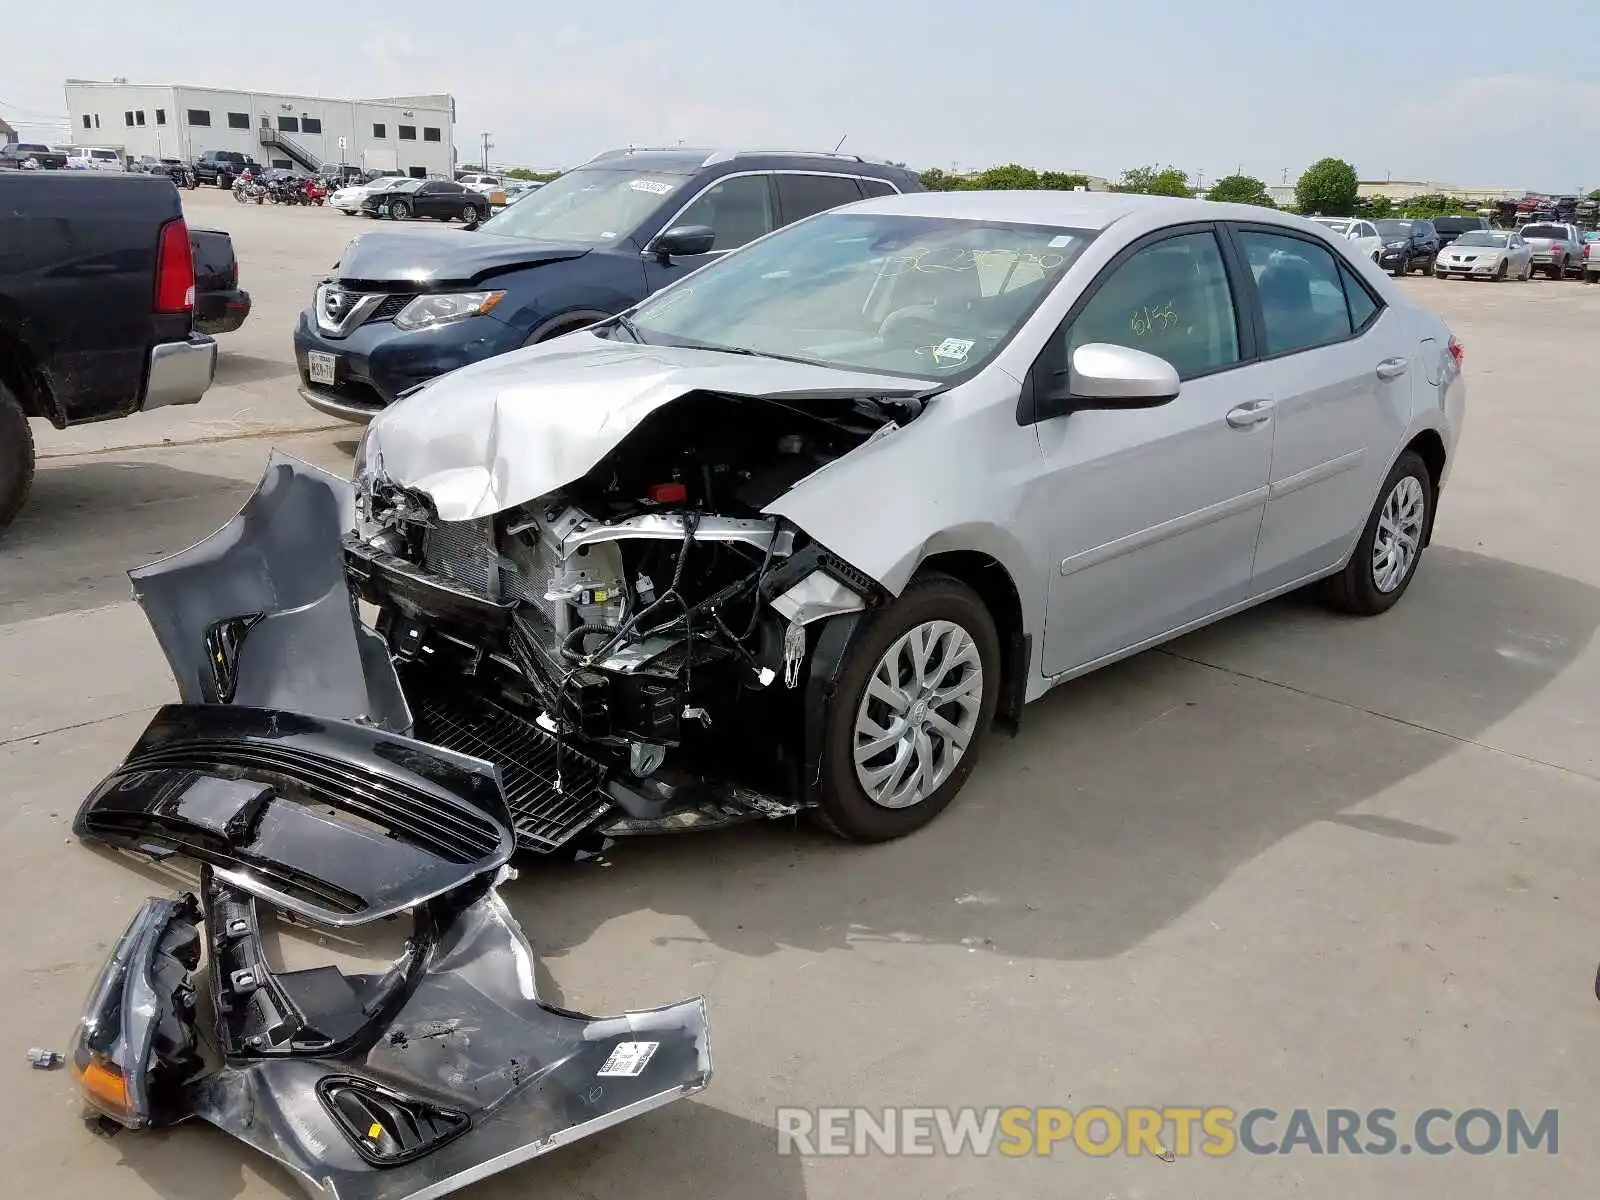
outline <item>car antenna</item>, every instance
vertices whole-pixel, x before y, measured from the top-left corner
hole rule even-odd
[[[838,153],[843,144],[847,139],[848,135],[847,133],[841,137],[833,149],[832,153]]]

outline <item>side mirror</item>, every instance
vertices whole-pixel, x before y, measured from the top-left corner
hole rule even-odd
[[[1046,398],[1057,413],[1094,409],[1138,409],[1162,406],[1177,398],[1182,387],[1176,369],[1164,359],[1139,350],[1108,343],[1088,343],[1073,351],[1069,368],[1056,376],[1066,375],[1065,387],[1056,386]]]
[[[683,256],[705,254],[713,248],[716,236],[714,230],[705,226],[676,226],[662,233],[655,239],[652,249],[657,258],[665,264],[673,255]]]

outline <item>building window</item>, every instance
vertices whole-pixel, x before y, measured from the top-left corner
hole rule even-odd
[[[320,135],[322,132],[322,123],[319,118],[303,117],[301,120],[301,129],[303,133]]]
[[[429,142],[441,142],[441,133],[440,129],[432,127],[424,127],[423,132],[423,140]]]
[[[95,113],[94,118],[94,126],[96,129],[100,128],[101,124],[99,115]]]
[[[385,139],[387,135],[386,132],[386,125],[381,123],[373,123],[373,137],[376,139]]]
[[[84,114],[82,118],[82,124],[85,129],[90,129],[92,126],[91,116],[88,114]]]
[[[277,120],[279,131],[295,133],[300,131],[299,121],[298,118],[290,116],[280,116]]]
[[[289,169],[293,169],[294,165],[289,159],[272,159],[270,165],[274,168]]]
[[[133,127],[135,123],[133,111],[130,110],[125,112],[125,123],[127,127]]]
[[[235,129],[250,129],[250,117],[248,113],[231,112],[227,114],[228,127]]]
[[[427,172],[426,167],[420,166],[413,166],[409,168],[409,175],[413,178],[423,179],[427,177]]]
[[[142,127],[146,125],[146,115],[144,110],[137,110],[135,113],[135,122],[137,126]]]
[[[398,128],[398,136],[400,140],[416,140],[416,126],[400,125]]]
[[[166,118],[165,109],[155,109],[155,124],[163,127],[166,123]]]
[[[187,110],[187,124],[192,127],[211,127],[211,115],[209,110],[192,110]],[[230,124],[232,124],[232,117],[238,114],[230,114]],[[249,121],[246,117],[246,127]]]

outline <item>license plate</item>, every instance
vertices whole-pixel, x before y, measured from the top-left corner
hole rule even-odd
[[[381,216],[388,216],[390,211],[389,205],[385,204],[379,206],[378,211]]]
[[[330,353],[311,351],[308,355],[308,370],[309,378],[312,383],[333,386],[335,382],[336,355]]]

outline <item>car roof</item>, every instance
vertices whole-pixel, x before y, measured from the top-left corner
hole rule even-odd
[[[1304,228],[1312,224],[1309,219],[1271,209],[1248,205],[1136,194],[1040,190],[916,192],[870,199],[849,206],[849,211],[1042,225],[1100,231],[1126,220],[1144,226],[1157,227],[1189,221],[1236,220]]]
[[[915,177],[909,169],[851,154],[817,151],[693,147],[647,148],[630,147],[605,151],[580,165],[590,169],[634,169],[670,174],[695,174],[704,169],[737,163],[739,168],[749,170],[818,169],[877,177]]]

